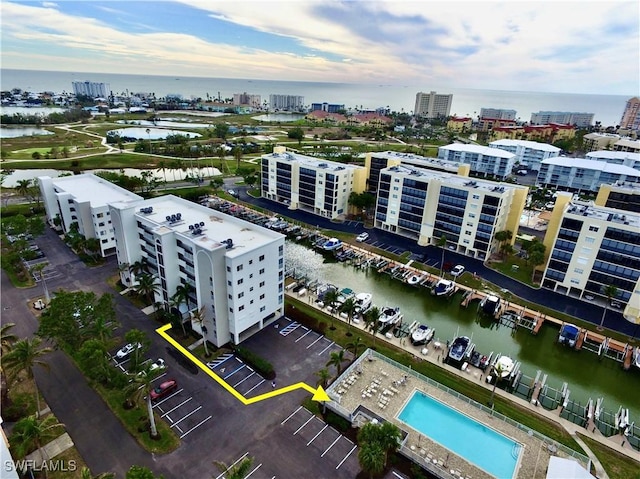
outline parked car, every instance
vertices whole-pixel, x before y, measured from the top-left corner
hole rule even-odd
[[[165,362],[162,358],[158,358],[157,360],[150,364],[149,368],[149,372],[160,371],[166,369]],[[142,376],[146,374],[146,367],[145,370],[140,371],[137,375]]]
[[[452,276],[457,277],[461,275],[465,270],[465,267],[461,265],[456,265],[451,271]]]
[[[238,194],[235,190],[231,189],[230,189],[226,192],[230,195],[237,198],[238,196]]]
[[[156,401],[168,395],[174,391],[177,390],[178,386],[176,379],[171,379],[162,383],[150,391],[150,397],[152,401]]]
[[[116,353],[116,358],[119,359],[124,359],[128,357],[134,350],[139,349],[143,346],[139,343],[134,344],[130,343],[128,343],[119,350]]]
[[[362,242],[366,241],[369,237],[369,233],[365,232],[363,232],[357,236],[356,239],[357,242]]]

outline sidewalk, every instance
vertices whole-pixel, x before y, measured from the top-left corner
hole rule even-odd
[[[39,449],[33,452],[26,457],[27,460],[31,460],[39,465],[54,458],[68,449],[74,446],[74,444],[67,431],[60,436]]]

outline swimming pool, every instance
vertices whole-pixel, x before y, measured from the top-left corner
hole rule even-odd
[[[497,478],[502,479],[513,479],[522,449],[521,444],[463,414],[439,401],[416,390],[397,418],[459,456]]]

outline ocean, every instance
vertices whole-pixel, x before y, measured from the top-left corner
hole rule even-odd
[[[603,126],[614,126],[619,123],[627,100],[634,95],[605,95],[489,90],[452,88],[434,84],[412,85],[366,84],[260,80],[219,78],[184,77],[179,75],[153,76],[103,73],[63,72],[0,69],[0,88],[4,91],[14,88],[35,92],[50,91],[59,93],[72,91],[72,81],[87,81],[109,83],[112,93],[155,93],[156,97],[163,97],[169,94],[179,94],[188,99],[201,97],[226,98],[242,92],[261,95],[262,101],[268,100],[270,94],[303,95],[305,104],[324,102],[342,104],[348,109],[388,107],[394,112],[413,112],[416,93],[435,91],[439,93],[453,95],[451,115],[477,117],[481,108],[499,108],[516,110],[518,119],[529,121],[532,113],[540,111],[562,111],[594,113],[594,121],[600,121]]]

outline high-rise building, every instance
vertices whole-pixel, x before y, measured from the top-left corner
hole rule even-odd
[[[620,121],[620,128],[634,130],[640,130],[640,97],[633,97],[627,101],[622,117]]]
[[[417,92],[414,110],[414,115],[430,119],[433,118],[449,117],[452,103],[453,95],[451,94],[437,94],[434,90],[429,93]]]
[[[271,110],[301,111],[304,109],[304,97],[295,95],[274,94],[270,94],[269,99],[269,106]]]
[[[72,85],[75,96],[81,95],[88,96],[92,98],[99,98],[97,97],[108,98],[110,95],[110,87],[108,83],[95,82],[83,81],[85,82],[77,81],[73,81]]]
[[[470,165],[471,172],[479,174],[492,175],[503,178],[511,174],[515,162],[516,154],[496,148],[491,148],[486,146],[470,144],[455,143],[438,148],[438,158],[442,160],[454,161]]]
[[[486,118],[502,120],[515,120],[517,114],[516,110],[507,109],[489,108],[481,108],[480,113],[480,118]]]
[[[519,162],[521,167],[525,167],[530,170],[539,171],[541,161],[551,157],[556,157],[561,153],[561,149],[549,144],[525,140],[502,139],[491,142],[488,146],[492,148],[496,148],[516,154],[516,161]]]
[[[539,111],[539,112],[531,114],[530,125],[547,125],[553,123],[564,125],[574,125],[580,128],[588,128],[593,124],[594,114],[592,113],[566,112],[548,111]]]
[[[249,94],[246,92],[242,93],[233,93],[233,104],[237,106],[244,106],[248,105],[253,108],[259,108],[262,106],[261,101],[261,96],[254,94]]]

